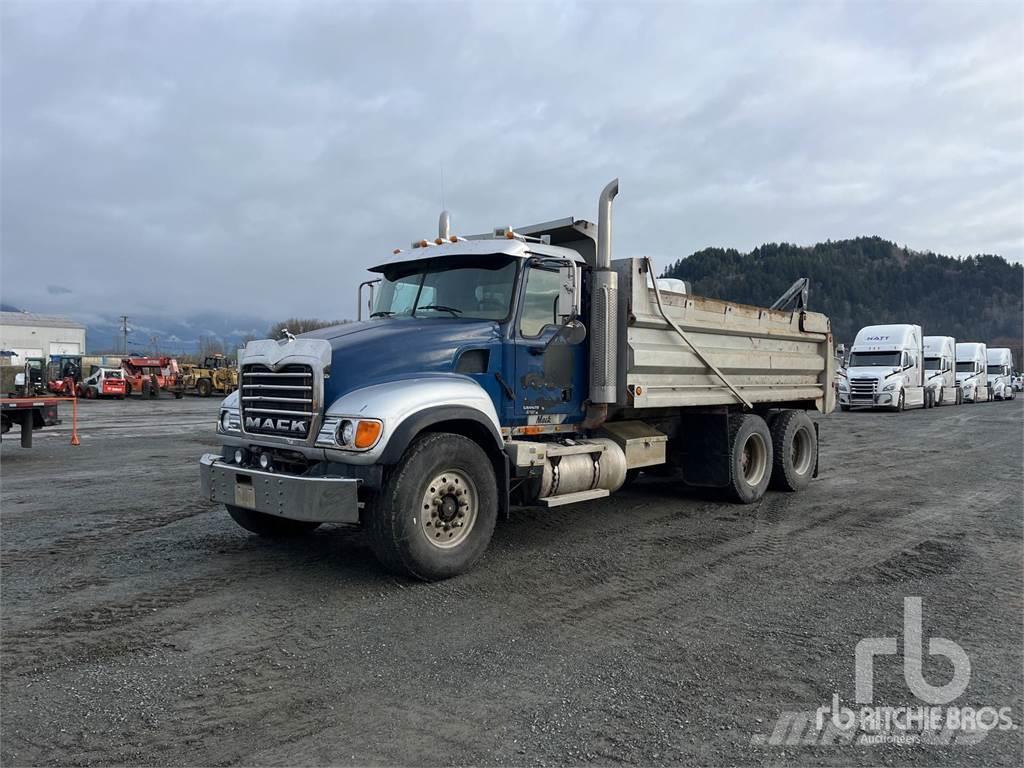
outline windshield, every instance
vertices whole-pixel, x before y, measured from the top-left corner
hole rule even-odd
[[[956,362],[956,372],[975,373],[975,361],[968,361],[966,362]]]
[[[122,379],[122,372],[119,370],[110,370],[104,372],[103,377],[110,379]]]
[[[925,369],[929,370],[942,371],[941,358],[925,358]]]
[[[512,258],[495,255],[468,259],[464,257],[429,260],[408,264],[397,265],[385,272],[376,292],[371,317],[454,317],[503,321],[509,314],[516,276],[516,261]],[[482,258],[487,263],[481,267]]]
[[[894,352],[852,352],[848,366],[851,367],[882,366],[885,367],[900,367],[901,353],[895,350]]]
[[[990,375],[1003,375],[1004,371],[1003,366],[999,365],[989,365],[987,368],[987,373]]]

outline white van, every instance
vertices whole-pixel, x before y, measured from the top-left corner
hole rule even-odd
[[[845,378],[838,382],[840,408],[845,411],[853,407],[885,407],[900,411],[907,407],[930,407],[932,403],[931,395],[924,385],[923,339],[920,326],[907,324],[867,326],[859,331],[849,353]]]
[[[1013,361],[1011,350],[1007,348],[987,348],[987,381],[990,393],[995,400],[1012,400],[1015,396],[1012,384]]]
[[[986,344],[965,342],[956,344],[956,379],[962,391],[963,401],[972,403],[988,401],[988,393],[986,373],[987,359]]]
[[[944,336],[926,336],[924,342],[925,387],[931,391],[933,403],[937,405],[948,404],[960,404],[962,395],[957,386],[955,371],[955,353],[956,343],[954,337]]]

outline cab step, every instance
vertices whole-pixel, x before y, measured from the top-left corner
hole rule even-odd
[[[545,497],[538,499],[538,503],[547,507],[554,507],[566,505],[610,496],[610,492],[605,489],[596,489],[549,497]]]

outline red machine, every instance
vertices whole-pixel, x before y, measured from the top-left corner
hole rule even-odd
[[[47,366],[47,389],[56,395],[70,397],[76,397],[78,385],[81,380],[81,355],[52,355]]]
[[[183,388],[177,360],[170,357],[131,357],[122,359],[122,367],[125,379],[126,394],[140,394],[144,397],[158,398],[161,391],[166,391],[178,398],[183,397]]]
[[[92,399],[106,397],[115,397],[119,399],[124,399],[126,395],[126,384],[123,372],[120,368],[101,368],[97,369],[87,378],[78,384],[78,394],[80,398]]]

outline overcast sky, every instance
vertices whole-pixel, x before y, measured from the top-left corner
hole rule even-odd
[[[355,287],[365,267],[416,238],[434,236],[442,198],[459,233],[571,216],[596,218],[596,196],[607,179],[621,177],[615,224],[615,255],[650,255],[661,265],[709,244],[749,249],[768,240],[801,243],[874,233],[917,249],[960,255],[984,252],[1024,259],[1024,18],[1021,3],[540,4],[191,2],[2,2],[2,300],[40,311],[185,313],[214,307],[273,319],[290,315],[353,316]]]

